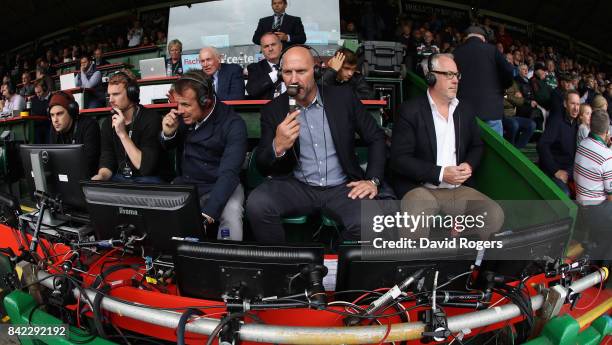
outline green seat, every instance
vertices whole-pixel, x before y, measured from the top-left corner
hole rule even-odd
[[[338,238],[342,238],[340,236],[340,225],[330,217],[322,213],[321,218],[321,223],[317,231],[313,234],[312,238],[314,241],[318,241],[320,235],[323,228],[332,228],[335,230],[335,234]],[[333,248],[334,236],[330,236],[330,248]]]
[[[267,178],[261,175],[257,169],[255,158],[255,151],[252,151],[250,155],[248,160],[247,171],[247,188],[250,192],[253,190]],[[306,216],[298,216],[292,217],[283,218],[282,221],[283,224],[288,224],[301,225],[307,223],[308,217]]]

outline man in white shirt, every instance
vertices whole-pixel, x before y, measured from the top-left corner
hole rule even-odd
[[[483,151],[483,146],[478,125],[473,111],[466,102],[460,103],[456,96],[460,77],[457,67],[451,54],[434,54],[428,64],[432,69],[425,75],[429,86],[427,94],[404,103],[400,108],[400,116],[394,128],[391,152],[391,166],[394,178],[394,188],[397,196],[402,198],[402,210],[410,215],[436,215],[441,212],[447,215],[457,216],[462,215],[484,216],[484,227],[475,226],[473,231],[465,234],[475,234],[484,239],[501,228],[504,220],[503,210],[497,203],[473,188],[472,174],[478,167]],[[424,226],[418,236],[424,237],[429,230],[429,226]],[[453,231],[463,230],[454,225]]]
[[[1,116],[5,116],[9,117],[13,116],[13,112],[17,110],[20,111],[24,110],[26,106],[25,98],[18,94],[14,85],[10,81],[2,84],[1,91],[2,95],[4,99],[4,105],[2,109]]]
[[[133,27],[129,30],[127,35],[128,43],[128,47],[135,47],[139,45],[140,45],[143,34],[143,29],[140,25],[140,21],[135,21]]]

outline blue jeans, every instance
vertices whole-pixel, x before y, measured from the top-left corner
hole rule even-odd
[[[163,184],[164,182],[160,177],[154,176],[144,176],[127,178],[122,175],[118,174],[114,174],[111,178],[111,181],[116,182],[138,183],[139,184]]]
[[[526,146],[534,132],[536,128],[536,122],[528,118],[512,116],[513,117],[503,117],[503,127],[507,129],[508,135],[508,141],[516,147],[520,149]]]
[[[501,136],[503,137],[503,125],[502,120],[491,120],[485,122],[496,132]]]

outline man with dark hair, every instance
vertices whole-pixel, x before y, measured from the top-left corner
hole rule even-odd
[[[289,86],[295,85],[297,92],[294,99],[298,107],[296,111],[290,112],[288,91],[274,99],[263,108],[261,114],[261,139],[255,151],[257,166],[262,175],[271,176],[251,193],[247,202],[247,214],[257,240],[263,242],[282,242],[285,238],[282,223],[284,217],[307,215],[320,211],[337,221],[346,230],[341,234],[342,240],[355,240],[361,237],[361,214],[360,199],[376,197],[384,174],[385,158],[385,135],[351,90],[343,87],[326,87],[319,90],[314,77],[314,58],[307,48],[296,46],[287,50],[281,62],[283,82]],[[365,173],[361,168],[355,154],[355,136],[357,132],[368,147],[368,164]]]
[[[550,118],[542,135],[537,145],[540,167],[561,189],[565,193],[569,196],[570,191],[567,185],[573,178],[574,158],[576,151],[576,140],[578,128],[577,119],[579,113],[580,101],[580,97],[577,91],[571,90],[566,93],[565,100],[565,112],[564,116]]]
[[[19,90],[19,94],[24,97],[29,97],[33,95],[34,95],[34,86],[31,80],[31,77],[29,72],[24,72],[21,77],[22,85],[21,89]]]
[[[34,89],[35,95],[31,100],[31,109],[30,111],[32,115],[48,115],[49,101],[51,94],[44,80],[40,80],[35,83]]]
[[[87,117],[79,117],[79,108],[72,95],[63,91],[59,91],[52,95],[49,101],[49,114],[53,129],[51,132],[50,144],[83,144],[86,165],[88,173],[88,177],[95,175],[98,167],[98,160],[100,156],[100,130],[97,122],[91,118]]]
[[[254,33],[252,40],[253,44],[259,44],[264,33],[273,32],[281,41],[284,48],[296,44],[304,44],[306,41],[306,37],[303,25],[300,17],[292,16],[285,13],[287,2],[286,0],[271,0],[271,6],[274,12],[274,15],[266,17],[260,18],[258,24],[257,28]]]
[[[109,61],[104,58],[102,49],[98,47],[94,51],[94,62],[96,66],[96,67],[103,66],[109,64]]]
[[[15,111],[21,111],[25,109],[26,103],[25,98],[17,93],[13,83],[9,81],[3,83],[1,87],[1,93],[3,97],[4,105],[0,114],[2,116],[13,116]]]
[[[244,191],[240,183],[240,170],[246,154],[247,146],[247,132],[244,120],[229,107],[216,98],[212,89],[212,80],[201,71],[194,70],[186,73],[173,85],[173,97],[178,105],[178,109],[173,109],[163,118],[161,138],[164,148],[169,149],[177,148],[179,175],[173,183],[188,184],[195,184],[199,190],[201,212],[206,224],[219,223],[218,239],[243,240],[243,213]]]
[[[282,49],[282,44],[280,38],[273,33],[269,32],[261,36],[260,47],[265,58],[256,63],[249,64],[247,68],[248,72],[248,80],[246,85],[246,89],[251,99],[272,99],[278,96],[287,89],[279,76],[280,67],[279,62]]]
[[[351,50],[344,48],[340,48],[328,62],[328,68],[324,69],[322,78],[324,86],[340,86],[345,85],[351,87],[358,97],[360,99],[372,99],[374,96],[372,89],[365,79],[363,75],[357,71],[358,63],[357,57]]]
[[[126,71],[116,73],[109,78],[108,85],[109,102],[112,109],[112,117],[104,121],[101,126],[101,153],[98,173],[91,178],[95,180],[111,180],[121,182],[150,183],[158,183],[169,174],[168,156],[161,153],[162,149],[159,139],[161,128],[160,116],[153,110],[145,108],[139,104],[139,88],[134,77]]]

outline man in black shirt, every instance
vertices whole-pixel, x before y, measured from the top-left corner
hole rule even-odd
[[[357,57],[351,50],[344,48],[339,48],[328,63],[328,68],[323,69],[323,86],[340,86],[344,85],[352,88],[359,99],[373,99],[374,95],[373,91],[363,75],[357,71],[358,63]]]
[[[91,178],[95,180],[110,180],[122,182],[151,183],[159,183],[169,175],[168,155],[161,154],[162,149],[159,139],[159,134],[161,130],[161,118],[155,111],[144,108],[139,102],[139,89],[135,79],[122,71],[110,76],[108,84],[108,92],[113,114],[111,119],[106,119],[101,126],[101,153],[98,173]]]
[[[98,166],[98,159],[100,155],[100,131],[97,122],[91,118],[83,117],[79,117],[79,106],[71,94],[62,91],[58,91],[52,95],[49,101],[49,113],[53,129],[51,132],[50,144],[84,144],[85,164],[87,165],[88,177],[96,173]]]

